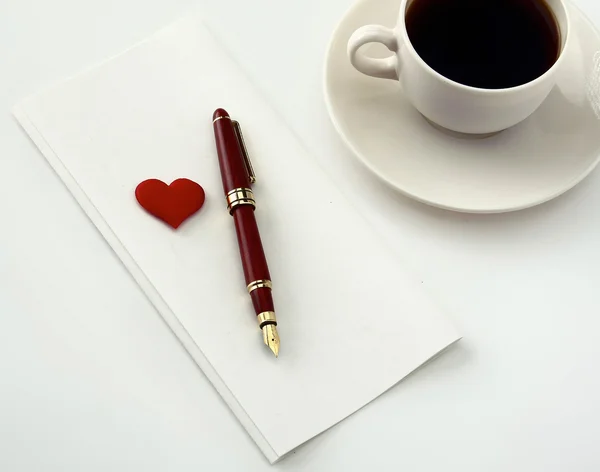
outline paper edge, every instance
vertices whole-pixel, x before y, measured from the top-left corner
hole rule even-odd
[[[139,267],[91,201],[84,192],[37,128],[29,118],[23,106],[24,101],[12,107],[12,114],[55,172],[80,207],[103,237],[158,313],[193,360],[220,395],[271,464],[280,460],[282,456],[278,454],[266,439],[240,404],[176,316]]]
[[[278,457],[272,464],[274,464],[282,460],[292,454],[310,441],[320,436],[342,422],[360,411],[392,389],[394,388],[419,371],[427,365],[435,360],[461,341],[463,337],[457,334],[455,329],[455,339],[449,343],[409,373],[385,389],[378,395],[373,398],[368,402],[356,409],[352,411],[338,421],[322,431],[318,434],[290,449],[281,453]]]
[[[37,98],[43,96],[61,85],[80,78],[92,73],[101,67],[147,43],[151,42],[153,38],[167,31],[175,25],[189,17],[189,15],[199,11],[199,7],[191,7],[188,11],[181,14],[177,17],[163,26],[155,28],[153,32],[132,42],[129,46],[124,48],[117,52],[110,53],[103,58],[91,62],[76,72],[58,78],[41,87],[35,92],[23,97],[17,104],[12,107],[12,114],[26,131],[28,131],[20,120],[23,116],[31,126],[44,144],[59,162],[60,160],[27,116],[24,110],[24,106],[28,101],[32,101]],[[50,164],[56,172],[56,169],[52,163]],[[37,146],[38,142],[32,139]],[[62,179],[62,174],[57,173]],[[201,21],[205,27],[204,20]],[[42,152],[47,159],[47,156]]]

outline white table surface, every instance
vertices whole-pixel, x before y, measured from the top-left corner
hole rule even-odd
[[[322,102],[321,79],[323,56],[331,31],[352,0],[261,0],[232,2],[177,0],[3,0],[0,4],[0,169],[3,179],[0,194],[0,471],[237,471],[298,470],[323,471],[378,470],[487,472],[502,471],[600,471],[597,447],[600,437],[600,296],[594,293],[600,283],[600,172],[596,172],[573,191],[549,204],[519,213],[494,216],[470,216],[441,211],[412,202],[385,189],[340,147],[324,152],[312,130],[317,119],[324,133],[332,133]],[[12,105],[27,95],[119,52],[192,8],[199,7],[274,106],[315,153],[342,188],[423,281],[441,299],[465,337],[461,345],[272,468],[206,380],[10,114]],[[577,0],[578,5],[600,26],[600,4],[595,0]]]

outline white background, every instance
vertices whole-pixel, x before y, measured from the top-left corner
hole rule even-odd
[[[395,470],[416,471],[600,471],[600,435],[600,294],[600,175],[598,171],[561,199],[521,213],[492,216],[470,216],[436,210],[410,201],[381,187],[340,145],[336,152],[320,152],[318,133],[332,133],[322,104],[321,81],[323,57],[331,31],[352,0],[265,0],[220,2],[181,0],[0,0],[0,194],[0,471],[269,471]],[[313,441],[276,466],[270,466],[189,357],[10,114],[10,108],[23,97],[117,53],[185,13],[191,6],[200,8],[251,77],[343,189],[394,246],[425,284],[445,302],[449,314],[465,337],[460,346],[410,378],[355,415]],[[600,4],[595,0],[578,0],[577,4],[600,26]]]

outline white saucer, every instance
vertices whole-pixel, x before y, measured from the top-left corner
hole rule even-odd
[[[337,130],[347,145],[370,170],[385,182],[409,197],[434,206],[457,211],[477,213],[493,213],[519,210],[537,205],[559,196],[579,183],[595,168],[600,158],[600,34],[577,7],[568,3],[573,36],[564,66],[559,73],[558,84],[544,104],[528,119],[515,127],[493,136],[479,139],[465,139],[434,128],[406,101],[397,82],[367,77],[353,69],[346,55],[346,44],[352,32],[360,26],[373,23],[393,27],[397,16],[399,0],[362,0],[349,10],[336,29],[329,47],[325,68],[325,97],[330,115]],[[377,45],[364,48],[367,55],[382,57],[390,54]]]

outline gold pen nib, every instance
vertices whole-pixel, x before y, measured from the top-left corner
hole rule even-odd
[[[278,357],[279,349],[280,345],[280,341],[276,325],[272,324],[268,324],[262,327],[264,343],[270,348],[276,357]]]

